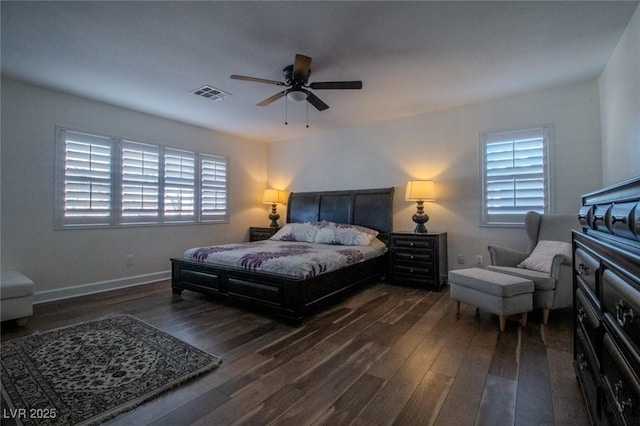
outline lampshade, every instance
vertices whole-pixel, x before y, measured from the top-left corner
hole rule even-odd
[[[408,201],[435,201],[435,195],[434,182],[429,180],[413,180],[407,182],[405,200]]]
[[[275,189],[265,189],[263,196],[263,204],[285,204],[285,192]]]
[[[306,99],[307,98],[307,94],[305,91],[294,89],[288,91],[286,95],[289,100],[298,101],[302,101]]]

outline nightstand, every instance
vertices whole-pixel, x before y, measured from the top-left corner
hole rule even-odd
[[[448,273],[447,250],[447,233],[432,233],[394,232],[390,234],[390,263],[389,267],[391,284],[404,284],[427,288],[438,288],[445,284]]]
[[[250,227],[249,232],[249,241],[251,242],[255,241],[266,240],[273,236],[280,228],[260,227]]]

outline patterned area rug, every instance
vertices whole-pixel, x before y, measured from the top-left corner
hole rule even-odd
[[[129,410],[188,379],[218,366],[221,359],[196,348],[129,315],[120,315],[2,342],[1,349],[1,366],[2,394],[9,406],[3,409],[2,418],[14,418],[19,425],[76,425],[97,424],[125,411]]]

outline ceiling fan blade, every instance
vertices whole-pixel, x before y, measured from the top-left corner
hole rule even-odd
[[[264,79],[260,78],[250,77],[238,75],[231,75],[230,78],[240,80],[255,82],[262,83],[271,84],[280,86],[284,86],[286,84],[285,83],[273,80]]]
[[[308,86],[312,89],[320,90],[329,89],[362,89],[362,81],[338,81],[336,82],[316,82],[312,83]]]
[[[300,78],[304,79],[308,78],[310,70],[310,65],[313,58],[299,54],[295,54],[295,60],[293,66],[293,70],[292,75],[294,79],[300,79]]]
[[[278,93],[264,100],[257,104],[259,106],[266,106],[277,100],[281,98],[286,95],[286,90]]]
[[[329,108],[329,106],[325,103],[322,100],[312,93],[308,91],[306,91],[308,96],[307,96],[306,100],[319,111],[323,111]]]

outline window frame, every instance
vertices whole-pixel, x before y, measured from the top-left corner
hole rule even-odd
[[[229,158],[224,156],[168,146],[148,142],[102,134],[60,126],[56,126],[55,161],[54,229],[61,230],[76,229],[121,228],[147,226],[161,226],[229,223]],[[70,218],[66,214],[65,184],[67,176],[65,163],[66,159],[67,132],[110,141],[110,214],[94,220],[87,217]],[[156,150],[158,156],[157,197],[157,213],[146,216],[125,215],[123,184],[129,181],[125,179],[124,148],[137,145],[142,149],[149,146],[149,152]],[[165,215],[165,154],[181,152],[192,156],[194,165],[193,189],[193,214],[184,216]],[[217,181],[217,189],[223,191],[224,208],[218,214],[212,215],[202,214],[202,198],[201,168],[204,161],[214,159],[224,170],[220,181]]]
[[[551,148],[553,144],[553,126],[549,124],[509,130],[485,132],[480,134],[479,139],[479,161],[480,165],[479,169],[480,179],[480,227],[500,227],[504,228],[515,227],[524,227],[524,220],[525,212],[521,213],[509,215],[505,214],[498,220],[494,219],[488,212],[487,185],[488,181],[487,168],[487,154],[486,147],[487,143],[499,143],[495,139],[517,139],[518,135],[520,136],[537,132],[541,133],[542,139],[543,161],[541,174],[543,181],[543,204],[542,213],[548,214],[552,211],[552,197],[553,191],[552,168],[553,156],[551,153]]]

